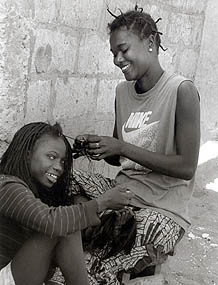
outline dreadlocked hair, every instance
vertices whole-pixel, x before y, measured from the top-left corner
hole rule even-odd
[[[116,214],[113,210],[112,212],[104,214],[100,217],[101,222],[100,225],[84,230],[82,235],[84,250],[98,256],[100,260],[103,260],[116,255],[121,252],[124,252],[125,254],[129,254],[131,250],[135,243],[136,233],[136,220],[133,215],[125,224],[120,227],[118,231],[116,229]]]
[[[33,192],[36,197],[40,196],[39,189],[33,186],[33,181],[30,173],[28,160],[30,155],[31,154],[38,139],[47,134],[53,137],[62,137],[64,142],[66,146],[66,161],[64,165],[64,172],[52,188],[53,191],[48,191],[52,193],[52,201],[48,198],[44,197],[45,203],[55,206],[60,205],[65,205],[70,203],[69,198],[70,172],[72,165],[72,152],[71,145],[63,134],[61,126],[57,123],[53,125],[48,124],[43,122],[36,122],[27,124],[17,131],[7,149],[3,155],[0,164],[0,173],[8,175],[16,176],[23,180],[30,188]],[[46,191],[40,191],[43,193]]]
[[[114,31],[122,27],[126,27],[127,29],[132,31],[138,35],[140,39],[148,38],[150,35],[154,35],[157,49],[157,52],[159,52],[159,46],[162,50],[166,51],[165,50],[161,44],[161,40],[160,35],[162,35],[162,33],[158,31],[158,29],[156,23],[162,19],[160,18],[155,22],[151,16],[150,14],[143,12],[143,8],[138,8],[137,4],[134,10],[128,11],[124,14],[119,8],[120,14],[121,15],[115,16],[107,7],[107,11],[115,18],[111,23],[108,23],[109,34],[110,34]]]

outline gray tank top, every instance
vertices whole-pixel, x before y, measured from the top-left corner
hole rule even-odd
[[[180,84],[188,79],[181,76],[164,72],[159,80],[154,87],[147,92],[142,94],[137,94],[135,90],[135,82],[122,82],[117,86],[116,93],[116,125],[118,134],[118,138],[147,150],[164,154],[176,154],[175,133],[175,119],[177,96],[177,91]],[[149,207],[157,210],[173,219],[185,229],[190,223],[188,216],[187,206],[193,192],[194,178],[189,181],[171,177],[152,171],[128,159],[121,157],[120,161],[122,168],[116,178],[116,182],[124,187],[127,187],[137,195],[133,201],[134,205],[144,208]]]

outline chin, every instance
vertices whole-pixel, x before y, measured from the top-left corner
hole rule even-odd
[[[125,79],[128,81],[133,81],[135,79],[131,77],[127,75],[127,77],[125,74]]]
[[[127,81],[131,81],[136,80],[135,76],[132,75],[127,73],[128,74],[124,74],[125,78]]]
[[[51,183],[47,183],[43,182],[45,183],[41,183],[41,185],[49,189],[50,189],[54,186],[54,182],[53,184]]]

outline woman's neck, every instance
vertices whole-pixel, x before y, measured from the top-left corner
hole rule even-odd
[[[145,93],[146,92],[153,88],[159,80],[162,75],[164,72],[164,70],[159,66],[160,67],[156,69],[158,70],[153,70],[148,74],[144,75],[141,79],[136,81],[135,88],[136,92],[139,94]]]

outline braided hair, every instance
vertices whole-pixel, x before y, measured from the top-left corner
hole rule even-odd
[[[64,165],[64,172],[52,188],[49,192],[52,193],[52,201],[49,202],[50,199],[45,199],[47,204],[55,206],[61,205],[65,205],[70,203],[69,199],[70,199],[68,191],[69,191],[70,181],[70,172],[72,165],[72,152],[71,145],[63,134],[61,126],[57,123],[53,125],[48,124],[43,122],[36,122],[27,124],[17,131],[7,149],[3,155],[0,164],[0,173],[8,175],[16,176],[23,180],[30,188],[33,192],[36,197],[40,196],[39,189],[35,187],[31,177],[28,160],[29,155],[33,150],[36,143],[39,138],[46,134],[55,137],[62,137],[64,142],[66,146],[66,161]],[[46,191],[40,191],[43,193]]]
[[[128,11],[124,14],[120,9],[120,15],[116,16],[107,7],[107,11],[115,18],[111,23],[108,23],[109,34],[111,35],[113,31],[114,31],[122,27],[126,27],[127,29],[132,31],[138,35],[140,39],[144,39],[149,37],[150,35],[154,35],[156,44],[157,52],[159,52],[159,46],[162,50],[166,51],[165,50],[161,44],[161,40],[160,35],[162,35],[162,33],[158,31],[158,29],[156,23],[162,18],[160,18],[155,22],[151,16],[150,14],[143,12],[143,8],[138,8],[137,4],[134,10]]]

